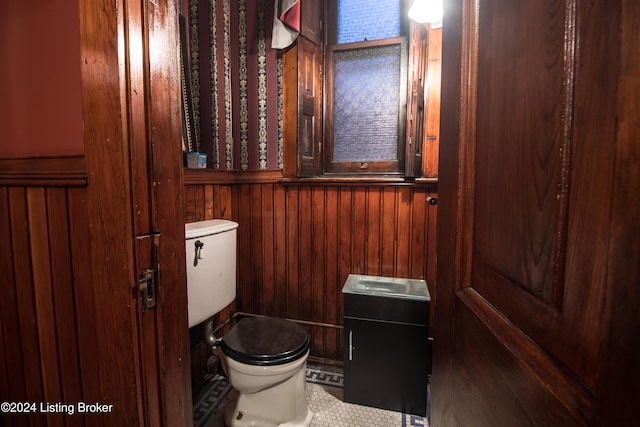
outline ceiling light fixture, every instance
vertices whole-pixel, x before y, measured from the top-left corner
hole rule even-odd
[[[420,23],[427,23],[432,24],[432,27],[441,22],[443,15],[443,7],[442,0],[415,0],[408,13],[409,18]]]

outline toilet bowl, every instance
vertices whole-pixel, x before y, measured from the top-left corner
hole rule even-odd
[[[306,363],[309,353],[310,339],[303,327],[288,320],[269,317],[246,317],[239,320],[233,328],[220,339],[213,337],[205,338],[213,344],[231,384],[238,392],[238,398],[226,405],[224,415],[227,426],[240,427],[249,426],[272,427],[309,427],[313,414],[306,403]],[[225,220],[211,220],[186,224],[187,283],[189,310],[189,328],[198,326],[234,301],[236,294],[236,259],[237,223]],[[212,330],[210,323],[205,330]]]
[[[313,415],[307,405],[305,391],[306,363],[309,352],[310,337],[302,327],[283,319],[264,317],[248,317],[240,320],[236,326],[220,340],[217,352],[220,356],[223,368],[231,384],[238,392],[238,398],[226,405],[224,416],[226,425],[235,427],[254,426],[277,426],[298,427],[309,426]]]

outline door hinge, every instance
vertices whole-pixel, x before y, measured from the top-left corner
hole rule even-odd
[[[155,271],[149,268],[144,270],[143,270],[139,277],[138,286],[139,293],[142,304],[143,311],[149,310],[155,307],[157,302],[156,297],[157,290],[156,288]]]

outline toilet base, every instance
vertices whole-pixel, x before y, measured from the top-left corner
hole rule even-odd
[[[314,413],[308,409],[305,390],[306,386],[306,361],[294,375],[281,383],[269,388],[253,393],[239,393],[237,398],[228,403],[224,411],[225,426],[232,427],[309,427]]]
[[[224,412],[225,426],[230,427],[309,427],[314,415],[312,411],[308,410],[307,415],[304,420],[279,424],[266,420],[262,417],[247,413],[242,412],[242,416],[238,418],[239,412],[235,409],[235,405],[230,405]]]

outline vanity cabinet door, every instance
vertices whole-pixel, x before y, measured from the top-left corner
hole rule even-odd
[[[424,325],[405,324],[357,318],[344,317],[345,352],[344,357],[344,398],[347,402],[424,416],[426,415],[428,367],[430,363],[428,356],[428,327]]]

